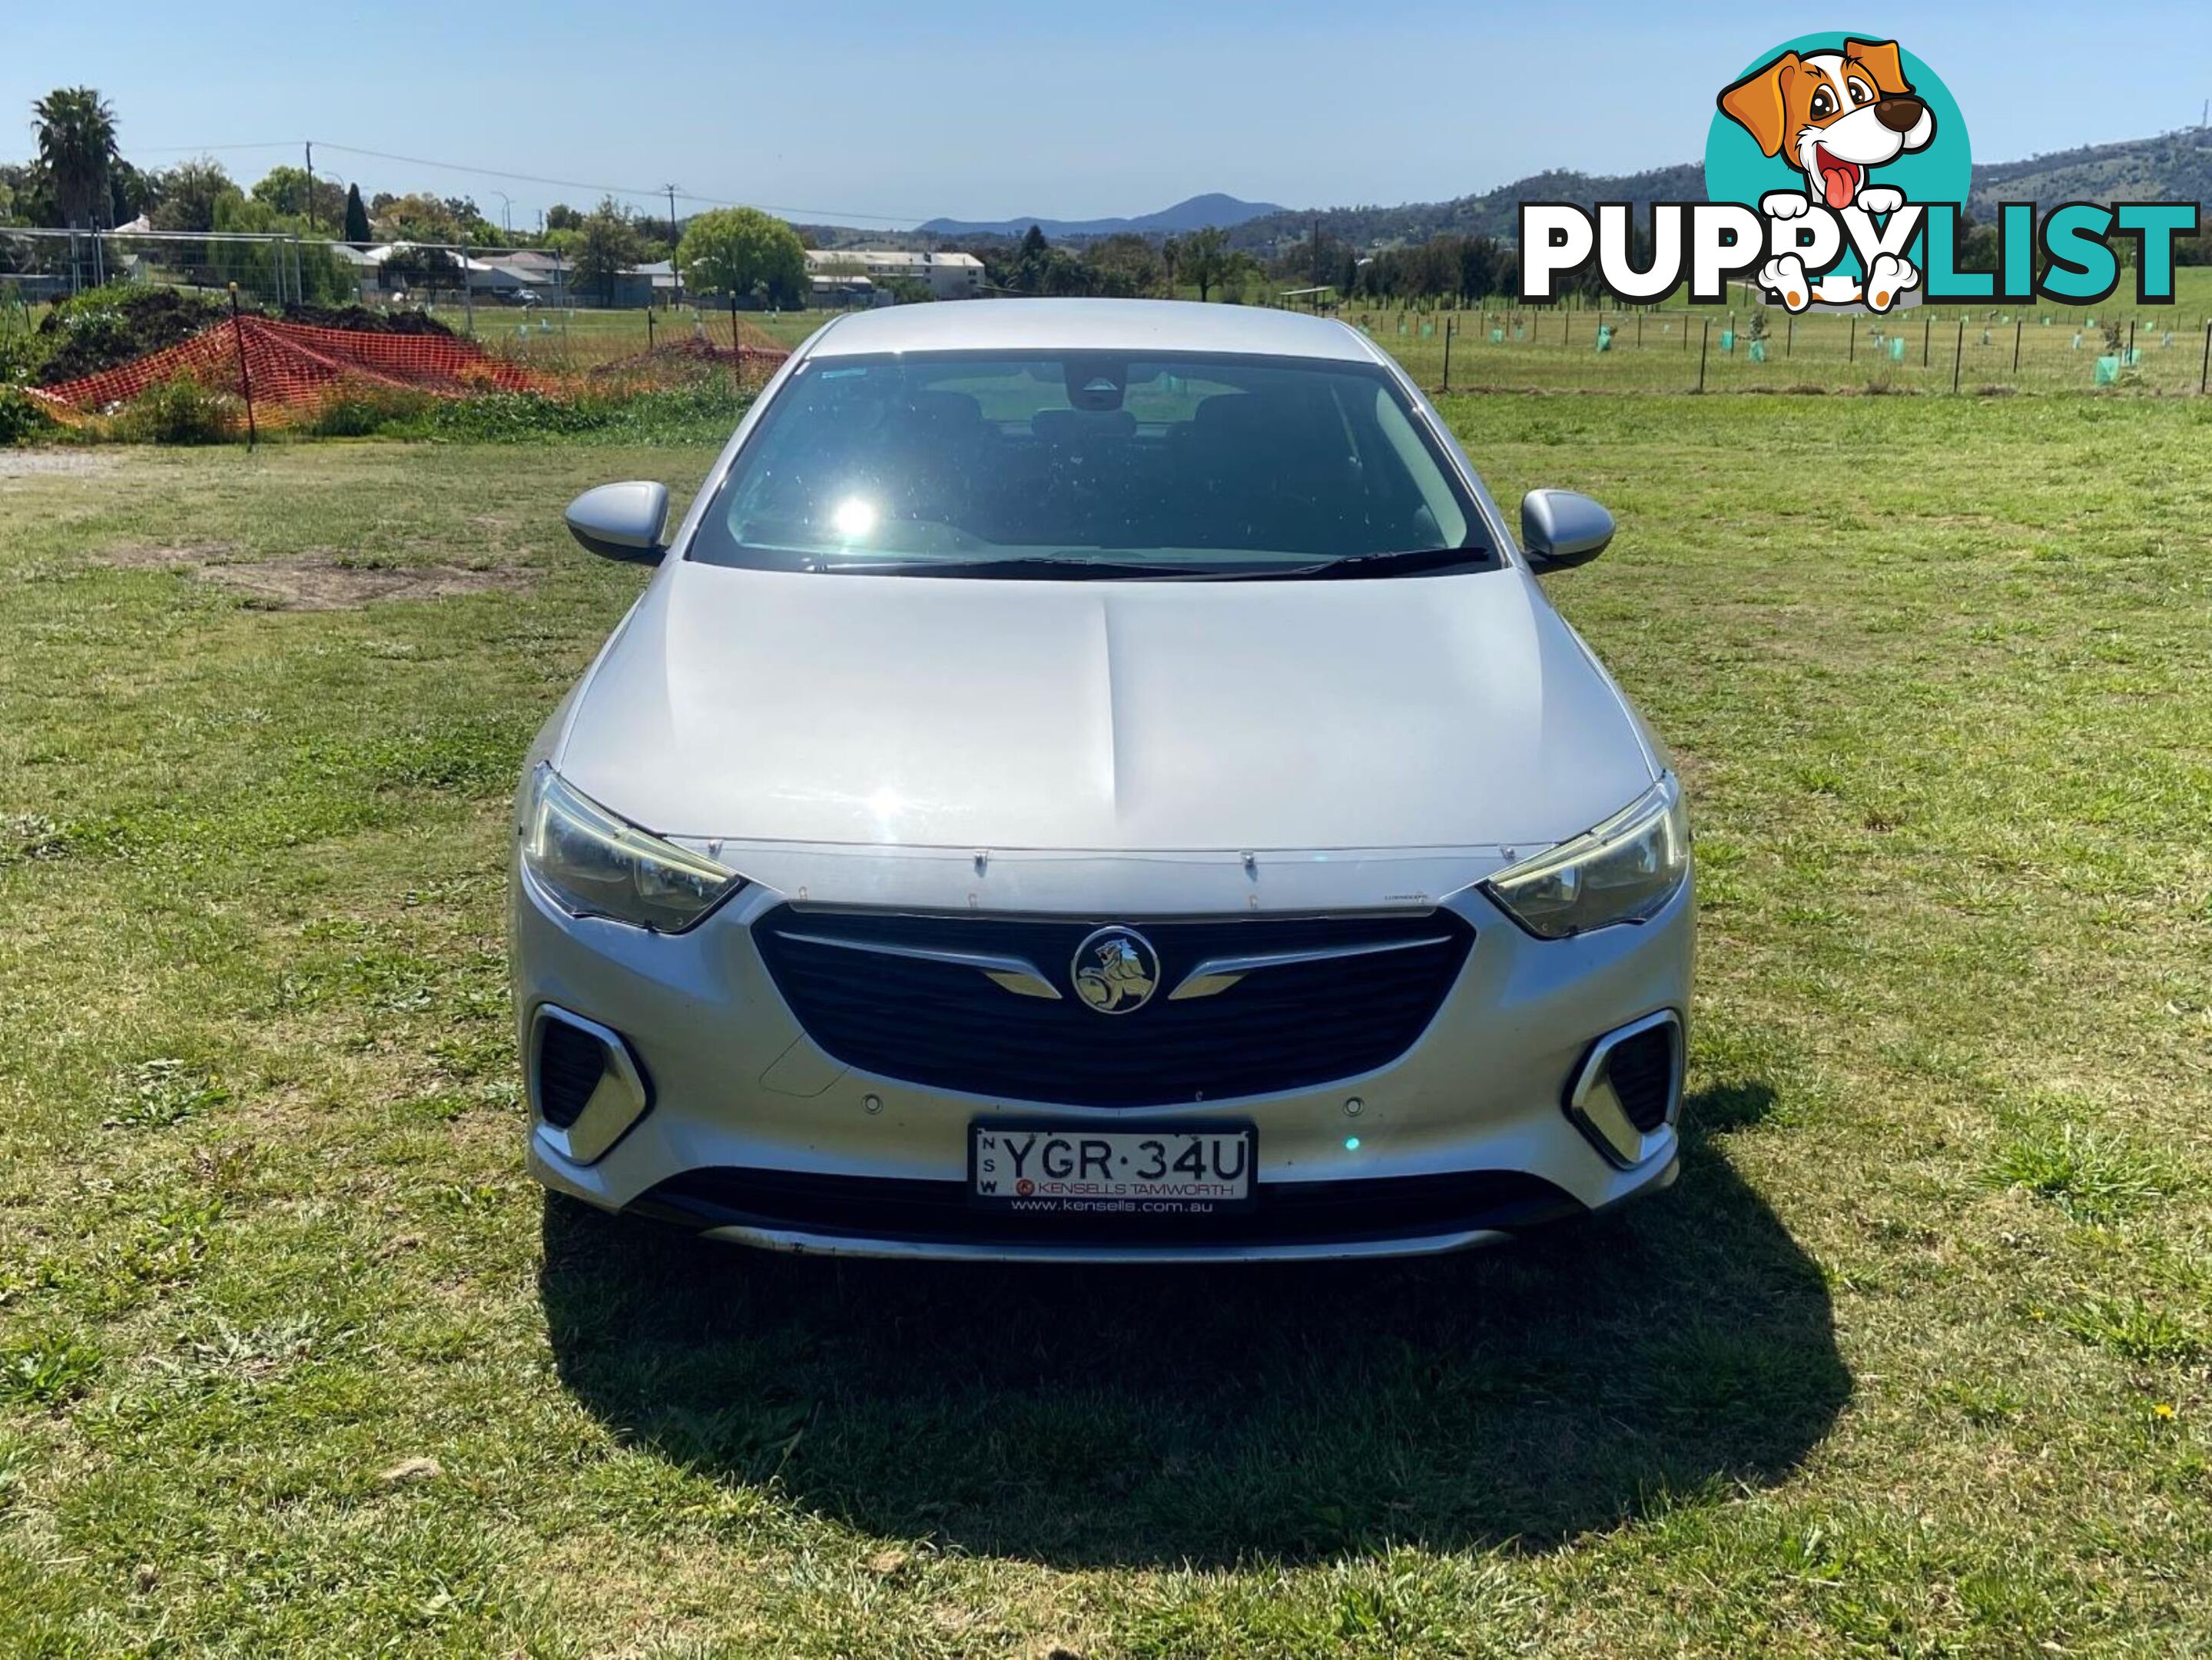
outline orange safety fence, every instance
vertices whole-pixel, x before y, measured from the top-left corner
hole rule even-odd
[[[243,398],[249,395],[258,420],[273,425],[311,415],[334,395],[349,388],[386,388],[456,398],[494,391],[556,392],[565,389],[561,380],[493,356],[471,341],[444,335],[359,332],[242,315],[219,322],[181,344],[81,379],[32,392],[57,417],[72,423],[126,403],[155,385],[182,377]]]

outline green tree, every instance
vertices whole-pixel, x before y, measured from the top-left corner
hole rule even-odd
[[[0,163],[0,204],[12,202],[12,206],[0,206],[0,222],[12,222],[32,226],[52,227],[58,222],[60,213],[53,198],[52,182],[44,167],[34,162],[21,164]]]
[[[459,241],[462,227],[448,203],[428,194],[416,193],[397,197],[380,197],[370,206],[376,234],[386,240],[449,244]]]
[[[382,260],[380,268],[381,283],[387,289],[404,288],[434,292],[442,289],[459,292],[462,286],[461,270],[456,255],[443,249],[414,243],[400,244]]]
[[[616,279],[638,262],[641,244],[631,213],[609,196],[589,216],[586,216],[577,231],[572,255],[575,278],[579,287],[598,287],[603,304],[612,304]]]
[[[805,249],[796,232],[782,221],[753,208],[737,208],[705,212],[694,216],[684,230],[675,257],[686,289],[696,295],[738,295],[785,305],[803,304],[808,288]]]
[[[352,267],[338,259],[325,243],[308,241],[292,245],[267,242],[239,242],[211,239],[207,246],[205,277],[214,287],[236,281],[241,291],[264,301],[297,296],[310,303],[332,303],[358,298],[358,283]],[[264,201],[250,198],[234,190],[217,201],[212,230],[219,234],[270,235],[298,229],[301,222],[279,214]]]
[[[547,232],[580,230],[585,217],[578,210],[564,203],[553,204],[544,214],[544,227]]]
[[[147,173],[119,157],[112,161],[108,176],[108,223],[114,226],[127,223],[143,214],[148,216],[159,201],[158,175]]]
[[[1212,289],[1238,273],[1237,262],[1229,247],[1227,233],[1219,228],[1209,226],[1189,234],[1179,241],[1176,265],[1183,278],[1197,285],[1200,301],[1210,300]]]
[[[174,232],[206,232],[214,227],[218,202],[241,195],[220,162],[204,156],[179,163],[155,176],[158,204],[151,216],[155,229]]]
[[[1019,293],[1036,295],[1049,292],[1053,286],[1053,251],[1038,225],[1033,223],[1019,241],[1012,260],[1006,285]]]
[[[1141,234],[1122,233],[1103,237],[1091,246],[1085,259],[1098,271],[1097,292],[1116,297],[1152,295],[1158,292],[1162,280],[1162,261],[1158,251]]]
[[[50,175],[66,225],[71,228],[89,228],[106,202],[109,167],[117,154],[114,111],[93,88],[56,88],[33,104],[33,130],[40,160]]]
[[[343,228],[344,240],[357,248],[365,248],[371,240],[368,216],[356,185],[349,184],[343,211]]]
[[[280,164],[252,187],[251,196],[284,216],[306,219],[311,225],[327,230],[337,228],[343,215],[345,198],[336,182],[309,174],[304,167]]]

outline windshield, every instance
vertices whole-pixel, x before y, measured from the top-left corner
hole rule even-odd
[[[761,569],[1067,579],[1385,574],[1393,564],[1432,571],[1496,566],[1477,512],[1417,411],[1379,365],[1276,357],[997,352],[821,359],[803,365],[774,398],[704,516],[690,558]]]

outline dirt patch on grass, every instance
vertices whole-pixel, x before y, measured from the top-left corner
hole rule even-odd
[[[0,450],[0,480],[25,477],[58,475],[91,476],[115,471],[120,466],[120,457],[78,450]]]
[[[320,549],[269,560],[242,560],[231,547],[203,545],[144,547],[118,550],[106,556],[105,562],[119,569],[173,570],[243,593],[256,608],[289,611],[352,610],[384,601],[434,599],[478,593],[518,591],[535,583],[536,572],[517,566],[466,567],[450,564],[374,564]]]

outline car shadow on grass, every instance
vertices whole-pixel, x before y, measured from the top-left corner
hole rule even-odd
[[[1821,1274],[1721,1153],[1714,1137],[1761,1116],[1764,1086],[1735,1085],[1691,1098],[1681,1182],[1620,1215],[1468,1256],[1403,1263],[1137,1269],[846,1262],[759,1254],[548,1200],[541,1286],[560,1375],[574,1395],[628,1441],[724,1483],[775,1487],[790,1503],[868,1532],[1060,1566],[1221,1564],[1260,1555],[1295,1560],[1395,1542],[1540,1549],[1700,1490],[1780,1480],[1821,1439],[1850,1393]]]

